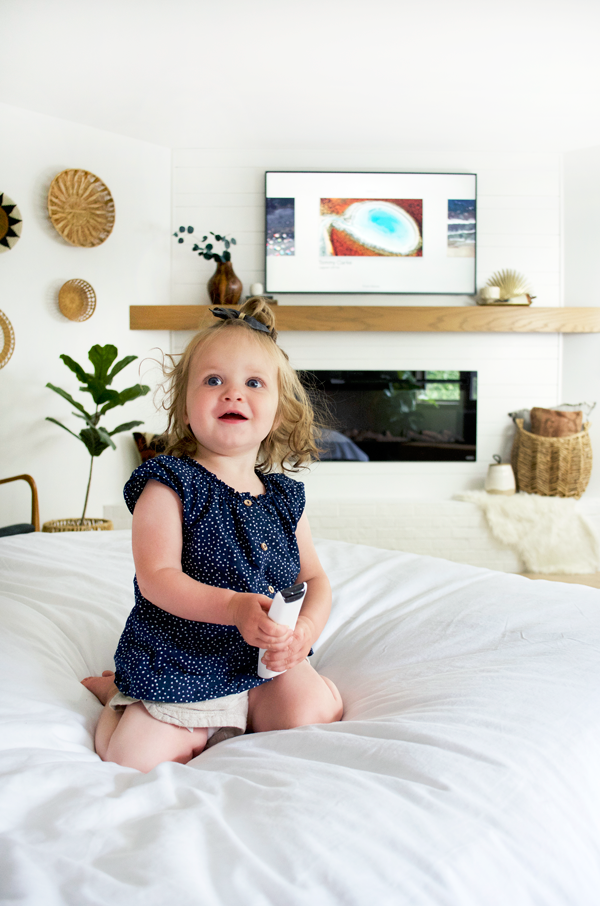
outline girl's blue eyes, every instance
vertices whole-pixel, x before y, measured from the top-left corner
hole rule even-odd
[[[215,375],[212,375],[207,380],[207,384],[210,386],[218,386],[223,383],[221,378]],[[263,386],[262,382],[258,379],[248,379],[246,382],[247,385],[253,389],[257,389]]]

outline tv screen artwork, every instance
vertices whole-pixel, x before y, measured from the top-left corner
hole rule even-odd
[[[476,176],[471,174],[288,172],[266,172],[266,290],[271,293],[475,294],[476,213]]]

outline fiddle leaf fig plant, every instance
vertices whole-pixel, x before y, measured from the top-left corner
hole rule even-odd
[[[79,524],[83,524],[89,496],[94,459],[99,456],[109,447],[117,450],[112,436],[143,424],[143,422],[136,420],[121,424],[110,431],[99,425],[100,420],[112,409],[123,405],[147,394],[150,390],[149,386],[136,384],[121,391],[111,388],[112,381],[121,371],[138,357],[133,355],[127,356],[114,364],[118,351],[115,346],[109,344],[104,346],[95,345],[89,350],[88,357],[94,368],[93,373],[86,372],[84,368],[66,354],[60,356],[65,365],[75,374],[81,385],[78,390],[90,394],[94,406],[93,411],[89,411],[66,391],[50,383],[45,386],[62,397],[76,409],[72,414],[84,421],[87,425],[77,434],[55,418],[47,417],[46,419],[62,428],[84,444],[91,457],[89,475],[83,511]]]

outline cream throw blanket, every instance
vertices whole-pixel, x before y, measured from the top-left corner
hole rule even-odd
[[[473,491],[457,495],[457,499],[475,503],[482,508],[492,534],[496,540],[511,548],[522,558],[527,572],[551,574],[594,574],[600,567],[600,540],[594,528],[579,511],[577,501],[571,498],[548,497],[532,494],[520,493],[510,496],[489,494],[485,491]]]

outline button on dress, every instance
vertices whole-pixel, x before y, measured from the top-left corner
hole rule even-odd
[[[148,460],[135,470],[124,488],[125,501],[131,512],[148,480],[156,480],[174,490],[182,500],[183,518],[182,568],[184,573],[203,583],[236,591],[258,593],[272,597],[275,591],[294,584],[300,571],[300,560],[295,531],[305,506],[304,484],[282,474],[257,474],[265,488],[265,494],[254,497],[234,490],[191,458],[161,455]],[[122,693],[140,699],[181,703],[207,700],[245,691],[266,682],[257,675],[258,649],[245,642],[237,627],[189,620],[168,613],[144,598],[134,578],[135,605],[128,619],[115,655],[117,687]]]

